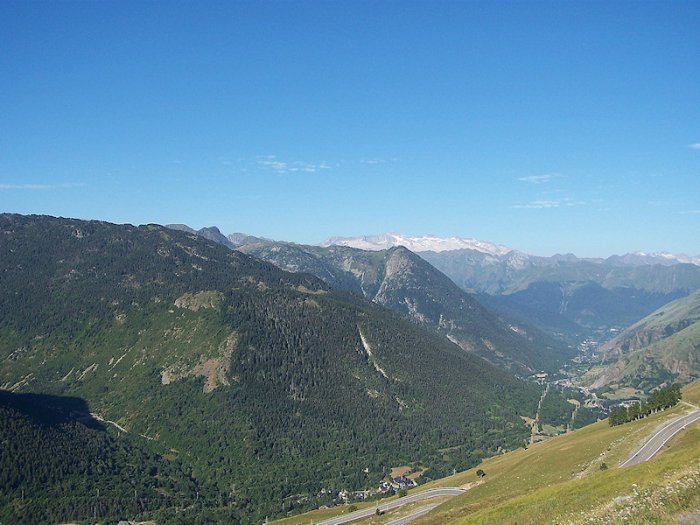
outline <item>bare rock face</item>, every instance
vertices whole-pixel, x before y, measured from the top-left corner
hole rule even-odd
[[[174,364],[162,370],[161,375],[161,384],[166,385],[179,380],[190,377],[205,377],[205,383],[202,392],[207,393],[214,391],[218,386],[227,386],[230,384],[228,376],[230,369],[231,357],[236,347],[238,340],[238,336],[234,331],[219,345],[217,354],[213,356],[201,356],[199,362],[193,366],[188,366],[183,363]]]
[[[186,293],[175,300],[175,307],[188,309],[196,312],[200,309],[219,309],[223,300],[223,294],[216,291],[203,291],[195,294]]]

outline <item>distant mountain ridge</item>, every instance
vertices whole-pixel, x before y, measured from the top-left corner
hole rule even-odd
[[[700,286],[700,257],[677,256],[666,253],[649,254],[641,252],[606,258],[580,258],[572,254],[559,254],[549,257],[535,256],[506,247],[472,239],[446,238],[432,236],[412,237],[393,233],[383,235],[349,238],[333,238],[323,243],[321,249],[350,248],[379,252],[401,245],[412,250],[464,290],[478,295],[479,301],[500,315],[575,342],[592,336],[598,338],[602,330],[625,328],[666,303],[689,294]],[[332,269],[307,253],[301,260],[271,261],[290,271],[307,271],[330,283],[344,275],[342,283],[333,283],[349,289],[357,285],[355,276]],[[272,241],[236,233],[235,244],[238,248]],[[265,256],[280,260],[281,255],[270,252]],[[302,246],[291,243],[278,243],[279,246]],[[366,290],[354,289],[366,294]]]
[[[383,234],[352,237],[332,237],[320,243],[319,246],[326,247],[334,245],[352,247],[367,250],[383,250],[397,246],[403,246],[414,252],[433,252],[437,253],[460,250],[471,250],[499,258],[515,253],[520,259],[534,259],[558,261],[565,260],[573,261],[582,260],[618,265],[645,265],[656,264],[669,265],[681,263],[700,265],[700,255],[694,256],[664,252],[652,253],[636,252],[619,255],[612,255],[606,258],[580,258],[572,254],[556,254],[550,257],[536,256],[502,245],[480,240],[455,236],[447,237],[442,237],[431,235],[411,236],[393,232]]]
[[[700,377],[700,290],[687,296],[669,303],[628,328],[612,340],[605,344],[600,350],[608,365],[604,370],[593,369],[588,375],[589,381],[593,388],[602,388],[610,385],[629,386],[642,390],[650,390],[665,382],[677,381],[686,383]]]
[[[332,237],[318,245],[324,247],[335,246],[344,246],[367,250],[384,250],[394,247],[403,246],[414,252],[432,251],[439,252],[466,249],[474,250],[491,255],[501,256],[511,253],[512,249],[504,246],[469,238],[453,237],[444,238],[430,235],[418,236],[408,236],[391,232],[386,234],[357,237]]]

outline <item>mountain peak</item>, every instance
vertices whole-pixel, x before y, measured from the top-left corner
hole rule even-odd
[[[433,235],[409,236],[394,232],[389,232],[384,234],[355,237],[333,237],[319,244],[324,247],[335,245],[345,246],[374,251],[382,250],[397,246],[403,246],[414,252],[424,252],[428,251],[437,252],[466,249],[472,250],[491,255],[501,256],[512,252],[512,248],[470,238],[463,238],[455,236],[449,237],[440,237]]]

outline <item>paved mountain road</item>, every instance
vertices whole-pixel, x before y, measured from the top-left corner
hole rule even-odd
[[[376,507],[375,506],[327,519],[314,524],[315,525],[340,525],[373,515],[377,508],[381,511],[385,511],[397,508],[407,504],[427,499],[438,497],[459,495],[465,492],[464,489],[452,487],[431,489],[406,496],[389,502],[381,503]],[[398,523],[408,523],[408,521],[400,521],[410,517],[408,516],[395,521]],[[418,514],[412,517],[418,517]]]
[[[700,420],[700,410],[695,410],[690,413],[670,421],[657,429],[650,439],[646,441],[643,445],[634,450],[630,457],[619,466],[625,467],[637,464],[648,460],[658,453],[665,444],[677,433],[688,425]]]
[[[434,503],[429,505],[421,507],[413,512],[401,518],[392,521],[387,523],[386,525],[405,525],[416,519],[421,516],[429,512],[439,505],[439,503]]]

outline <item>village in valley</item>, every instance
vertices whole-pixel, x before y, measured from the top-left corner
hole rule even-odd
[[[322,489],[317,495],[318,500],[322,502],[322,506],[331,507],[340,504],[365,501],[387,497],[397,494],[401,494],[402,492],[418,485],[417,480],[426,469],[413,469],[409,466],[392,468],[389,479],[384,481],[376,488],[364,490],[353,491],[334,489]],[[365,469],[365,473],[369,473],[369,469]]]

